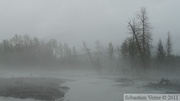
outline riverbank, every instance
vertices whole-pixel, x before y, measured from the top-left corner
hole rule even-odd
[[[0,96],[3,97],[11,97],[23,99],[27,99],[28,98],[37,100],[52,101],[56,100],[57,99],[62,99],[64,97],[65,93],[68,89],[68,87],[61,87],[60,85],[66,81],[56,78],[44,78],[26,77],[20,77],[18,78],[0,78]]]

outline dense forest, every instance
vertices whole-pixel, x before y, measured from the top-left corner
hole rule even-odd
[[[167,39],[165,43],[163,43],[160,38],[158,44],[153,46],[152,41],[153,41],[151,32],[152,28],[145,8],[141,8],[141,9],[135,16],[135,17],[128,21],[127,26],[130,36],[126,38],[122,44],[118,46],[114,46],[110,41],[108,45],[101,44],[100,41],[96,41],[94,49],[89,49],[88,44],[84,41],[82,41],[82,49],[76,49],[76,47],[69,47],[68,44],[59,42],[61,40],[50,39],[52,40],[45,41],[36,37],[31,37],[28,35],[19,35],[17,34],[13,37],[9,39],[5,39],[1,41],[0,46],[0,63],[2,67],[7,68],[16,68],[20,67],[27,68],[36,68],[41,67],[46,68],[69,68],[73,69],[80,68],[90,68],[94,69],[99,73],[117,73],[115,74],[121,73],[138,74],[140,73],[145,74],[154,72],[158,73],[159,72],[164,72],[166,71],[175,73],[180,70],[180,56],[173,55],[173,45],[171,41],[172,37],[170,32],[167,32]]]

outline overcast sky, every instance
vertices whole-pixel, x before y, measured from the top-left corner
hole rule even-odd
[[[90,45],[94,44],[95,41],[98,40],[105,45],[112,41],[114,45],[121,45],[122,41],[128,36],[129,36],[127,28],[127,21],[135,16],[135,14],[139,11],[141,7],[146,7],[151,24],[153,28],[152,32],[153,34],[153,43],[156,43],[160,37],[164,42],[167,37],[167,32],[170,31],[173,39],[173,46],[176,54],[180,54],[180,46],[179,48],[180,40],[180,5],[180,0],[0,0],[0,40],[10,38],[16,34],[20,34],[22,35],[26,34],[44,39],[54,38],[64,43],[66,42],[71,46],[76,45],[74,46],[80,47],[82,43],[81,41],[84,40]]]

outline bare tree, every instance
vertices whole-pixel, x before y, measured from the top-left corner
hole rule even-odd
[[[90,52],[90,50],[87,46],[85,41],[82,41],[83,45],[83,51],[87,51],[86,52],[88,55],[96,71],[98,72],[98,70],[96,65],[94,61]]]
[[[139,21],[139,32],[141,36],[140,39],[142,46],[142,52],[144,61],[143,65],[144,69],[147,68],[148,64],[149,61],[148,61],[150,57],[150,50],[152,38],[151,28],[152,30],[150,23],[149,24],[149,19],[147,13],[146,8],[142,7],[139,13],[137,13],[137,17]]]
[[[149,58],[150,58],[150,50],[152,38],[150,37],[152,37],[151,30],[152,29],[150,25],[148,15],[147,17],[147,12],[145,8],[141,8],[140,12],[137,13],[136,17],[137,18],[132,21],[129,21],[128,24],[129,29],[134,38],[137,45],[137,47],[142,63],[142,67],[143,65],[144,70],[146,70]]]
[[[107,47],[109,57],[110,67],[110,72],[113,72],[114,70],[114,48],[112,42],[110,42],[108,48]]]
[[[102,71],[102,64],[103,66],[102,62],[102,58],[103,54],[102,49],[103,49],[102,45],[101,45],[99,40],[95,41],[96,46],[95,47],[95,63],[99,73],[100,72]]]
[[[141,61],[143,65],[144,71],[145,69],[144,65],[145,67],[145,62],[143,54],[141,45],[140,45],[139,32],[138,34],[139,31],[136,24],[135,20],[134,19],[132,23],[131,21],[127,23],[129,24],[128,25],[130,32],[135,39],[137,50],[138,48],[138,51]]]
[[[139,13],[137,13],[137,17],[139,21],[139,25],[140,23],[139,27],[139,31],[142,31],[140,32],[141,34],[142,48],[143,54],[146,55],[147,49],[146,45],[148,45],[148,44],[151,40],[151,29],[152,29],[149,22],[149,17],[148,19],[146,8],[142,7]]]

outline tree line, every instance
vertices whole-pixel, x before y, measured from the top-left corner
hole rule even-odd
[[[152,43],[153,39],[152,38],[152,31],[151,33],[152,28],[147,14],[146,8],[141,8],[139,12],[135,15],[135,17],[128,22],[128,29],[131,35],[130,37],[126,38],[120,48],[122,61],[127,61],[121,63],[124,64],[125,68],[129,67],[129,69],[133,74],[133,72],[138,73],[143,73],[145,74],[149,72],[164,72],[175,71],[179,70],[178,66],[179,68],[180,57],[172,54],[173,50],[172,42],[172,38],[169,31],[167,34],[167,36],[166,45],[164,46],[160,38],[159,41],[156,46],[153,46]],[[154,52],[153,49],[153,48],[155,48]]]
[[[110,42],[106,49],[101,46],[98,40],[96,43],[96,49],[95,56],[93,59],[90,53],[90,49],[88,49],[86,44],[87,43],[83,42],[84,49],[91,59],[93,65],[97,71],[98,72],[102,72],[106,67],[106,71],[110,71],[108,72],[113,73],[115,72],[127,74],[127,73],[134,74],[145,74],[152,73],[169,72],[173,73],[174,72],[178,72],[180,69],[180,56],[179,56],[172,54],[173,50],[172,39],[170,32],[167,33],[167,36],[166,45],[164,46],[160,38],[159,41],[156,46],[155,44],[153,47],[152,41],[153,41],[152,37],[152,33],[151,31],[152,29],[146,9],[146,8],[142,7],[139,12],[135,14],[135,17],[129,20],[128,23],[128,27],[129,33],[131,36],[126,38],[122,44],[121,46],[117,46],[117,48],[114,48],[113,44]]]
[[[37,66],[50,68],[53,67],[58,67],[58,68],[67,66],[76,68],[81,66],[82,67],[88,66],[91,67],[99,73],[104,73],[102,72],[111,73],[125,73],[138,74],[140,73],[145,74],[155,72],[161,72],[170,71],[174,72],[179,70],[180,64],[180,56],[176,56],[172,54],[173,50],[172,37],[169,31],[167,34],[167,39],[165,44],[159,39],[158,45],[153,45],[152,33],[151,31],[152,29],[146,9],[147,8],[141,8],[139,12],[135,16],[135,17],[129,20],[127,24],[127,27],[129,31],[130,37],[127,37],[122,44],[118,46],[114,46],[112,42],[105,46],[103,46],[98,39],[95,43],[94,49],[90,49],[85,41],[82,42],[82,50],[77,50],[75,46],[71,47],[66,43],[61,43],[54,39],[48,41],[44,41],[36,37],[33,38],[28,35],[19,35],[17,34],[13,37],[9,39],[3,40],[0,44],[0,64],[6,66],[26,66],[37,67]]]
[[[10,65],[15,66],[24,65],[33,66],[31,65],[38,66],[49,66],[53,65],[56,66],[56,65],[69,63],[70,64],[74,62],[77,55],[77,52],[76,47],[69,47],[68,44],[65,43],[63,44],[59,42],[59,43],[54,39],[49,40],[48,42],[41,40],[36,37],[32,38],[30,36],[26,35],[22,36],[17,34],[15,36],[8,40],[9,39],[3,40],[0,44],[0,63],[3,65]]]

